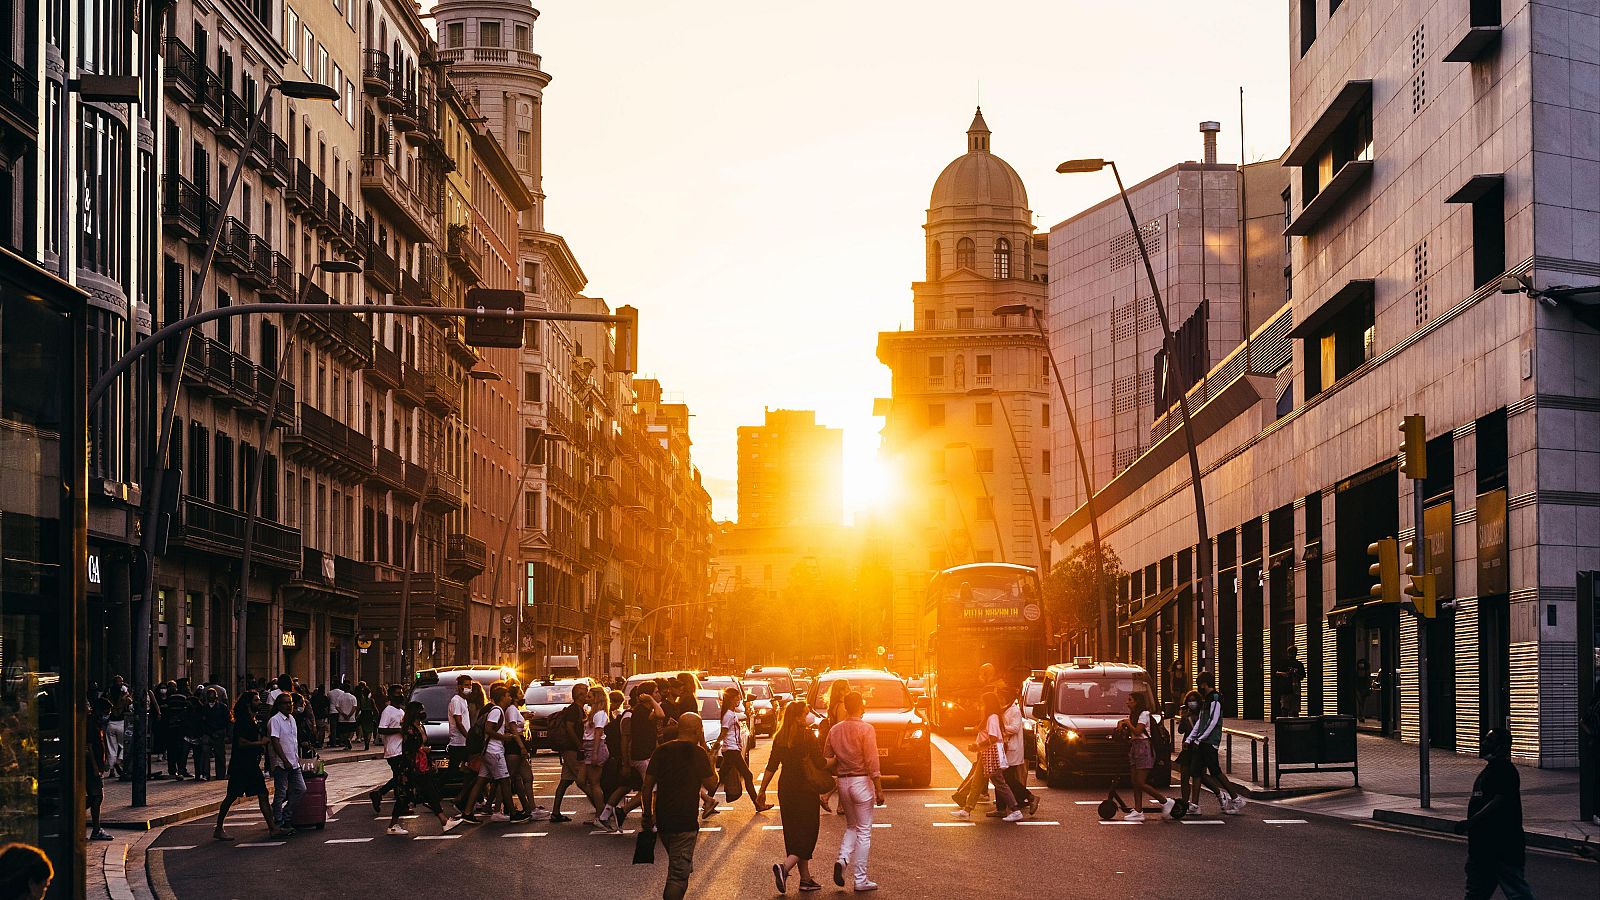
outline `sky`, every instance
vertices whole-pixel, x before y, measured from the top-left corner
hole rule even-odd
[[[534,0],[541,13],[534,44],[553,80],[545,94],[543,141],[547,229],[565,235],[590,281],[586,293],[640,309],[640,374],[661,379],[670,399],[689,404],[694,453],[721,520],[736,517],[736,427],[761,422],[764,407],[815,409],[821,422],[845,431],[845,509],[859,513],[879,496],[883,478],[875,462],[882,420],[871,416],[873,399],[889,393],[889,372],[876,359],[877,332],[911,326],[911,283],[923,274],[922,226],[933,181],[945,165],[965,151],[965,130],[980,99],[996,153],[1020,172],[1041,231],[1110,194],[1110,175],[1058,176],[1053,166],[1072,156],[1115,158],[1129,184],[1200,153],[1199,121],[1222,121],[1221,159],[1239,159],[1239,89],[1246,91],[1246,159],[1276,158],[1287,143],[1288,4],[1256,0],[989,0],[817,0],[802,4],[741,0]]]

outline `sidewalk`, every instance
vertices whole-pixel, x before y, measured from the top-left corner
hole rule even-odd
[[[220,807],[226,785],[226,776],[220,779],[202,782],[193,780],[176,781],[166,778],[152,779],[147,782],[147,805],[135,809],[131,804],[131,783],[109,778],[105,784],[105,795],[102,807],[102,825],[108,829],[124,829],[147,830],[214,811]],[[324,750],[319,754],[325,765],[332,766],[344,763],[381,758],[381,749],[375,744],[372,750]],[[157,762],[151,768],[165,765]],[[195,771],[191,762],[190,771]]]
[[[1363,733],[1356,736],[1360,786],[1349,773],[1289,774],[1280,784],[1250,783],[1250,742],[1235,739],[1233,749],[1233,777],[1242,784],[1250,784],[1251,794],[1308,812],[1379,821],[1448,833],[1455,822],[1464,819],[1474,780],[1485,764],[1478,756],[1434,749],[1430,753],[1431,808],[1419,807],[1418,747],[1394,739]],[[1574,769],[1543,769],[1519,765],[1524,819],[1529,845],[1595,856],[1600,854],[1600,825],[1577,820],[1578,772]],[[1259,720],[1236,720],[1227,724],[1235,729],[1273,737],[1273,723]],[[1269,777],[1270,761],[1259,776],[1264,783]],[[1224,768],[1228,765],[1224,744]]]

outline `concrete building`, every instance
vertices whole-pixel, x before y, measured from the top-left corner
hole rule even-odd
[[[1591,490],[1600,476],[1596,455],[1599,341],[1592,314],[1565,291],[1537,302],[1508,275],[1542,289],[1600,283],[1600,107],[1600,72],[1592,58],[1598,16],[1560,4],[1514,0],[1488,4],[1295,0],[1291,5],[1291,185],[1285,233],[1293,240],[1290,302],[1253,331],[1259,356],[1246,365],[1241,350],[1217,362],[1191,395],[1217,573],[1214,609],[1193,608],[1194,513],[1180,437],[1158,422],[1146,452],[1099,490],[1102,530],[1129,570],[1120,597],[1128,651],[1158,667],[1178,657],[1192,670],[1203,631],[1215,630],[1215,664],[1230,713],[1253,717],[1293,711],[1358,713],[1366,727],[1416,740],[1418,624],[1414,616],[1370,598],[1368,542],[1414,536],[1413,490],[1424,491],[1427,562],[1451,608],[1426,624],[1431,738],[1435,745],[1472,753],[1484,729],[1509,726],[1517,759],[1551,768],[1576,762],[1576,672],[1575,581],[1578,571],[1600,567],[1600,527]],[[1397,472],[1398,423],[1413,412],[1427,416],[1428,478],[1413,484]],[[1088,539],[1086,510],[1080,506],[1054,528],[1055,540],[1070,547]],[[1271,668],[1294,653],[1306,665],[1306,681],[1273,682]]]
[[[738,493],[740,525],[754,526],[787,526],[794,525],[839,526],[843,519],[842,475],[843,431],[817,424],[814,410],[767,410],[763,425],[738,427]]]
[[[948,165],[934,183],[925,226],[926,280],[914,283],[912,329],[880,333],[877,357],[892,370],[892,398],[878,405],[886,418],[880,452],[899,472],[906,504],[897,517],[905,532],[894,540],[891,646],[901,664],[917,659],[924,634],[923,594],[931,574],[953,564],[990,560],[1035,565],[1044,564],[1043,520],[1050,515],[1048,430],[1050,426],[1049,380],[1044,341],[1032,314],[992,315],[996,308],[1020,304],[1042,315],[1045,301],[1045,238],[1034,233],[1025,187],[1012,167],[991,151],[991,134],[980,111],[967,131],[967,152]]]

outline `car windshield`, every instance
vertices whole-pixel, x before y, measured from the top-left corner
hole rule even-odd
[[[720,722],[722,716],[721,703],[720,698],[712,697],[705,697],[701,699],[701,717],[703,721],[711,721]]]
[[[1058,683],[1058,711],[1071,715],[1121,716],[1128,713],[1127,697],[1134,692],[1149,695],[1148,684],[1142,679],[1123,677],[1065,679]]]
[[[550,686],[536,685],[528,688],[525,694],[524,701],[526,705],[541,705],[570,704],[572,700],[572,685],[554,685]]]
[[[904,685],[899,680],[879,678],[848,680],[850,689],[861,694],[868,710],[903,710],[911,707],[911,699]],[[821,681],[811,698],[812,706],[817,709],[825,709],[833,681]]]
[[[767,683],[775,693],[794,693],[794,685],[790,676],[785,674],[777,674],[758,673],[745,675],[745,681],[758,680]]]
[[[440,683],[430,685],[420,686],[414,689],[410,699],[422,702],[426,711],[427,716],[430,721],[443,721],[446,716],[446,712],[450,698],[458,691],[454,685]]]
[[[755,700],[761,700],[770,699],[772,696],[771,688],[765,683],[756,681],[754,682],[748,682],[745,686],[745,693],[748,698]]]

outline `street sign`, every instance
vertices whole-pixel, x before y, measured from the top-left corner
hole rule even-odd
[[[368,639],[361,639],[357,641],[357,647],[364,652],[372,646],[372,640]]]

